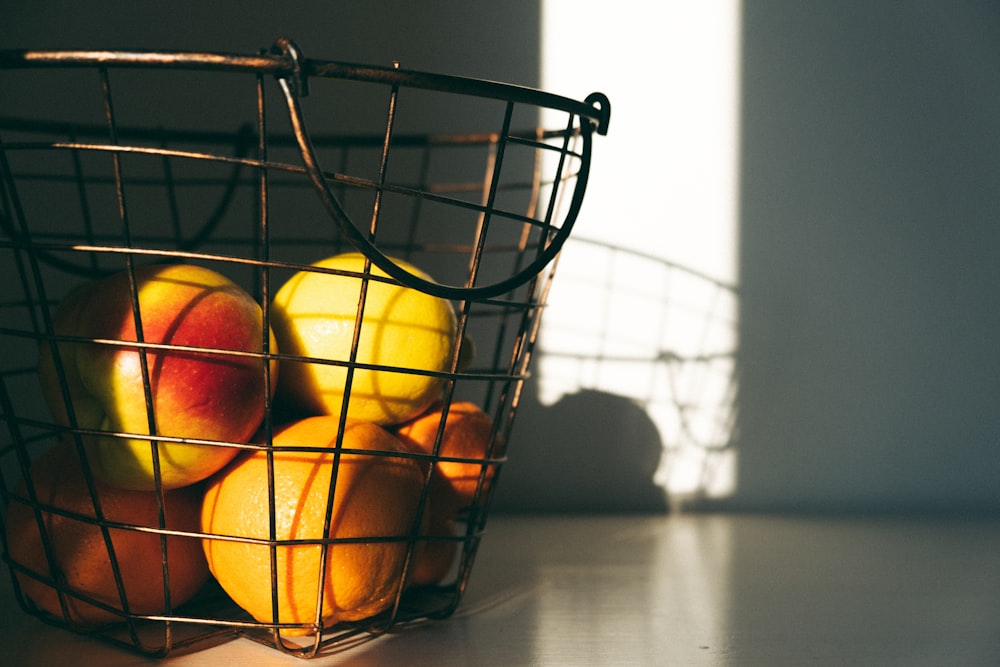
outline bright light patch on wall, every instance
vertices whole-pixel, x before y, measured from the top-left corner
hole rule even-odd
[[[536,367],[541,402],[551,405],[564,395],[587,388],[629,397],[643,405],[660,433],[663,449],[655,480],[675,503],[691,497],[725,496],[735,489],[735,451],[732,446],[737,334],[737,265],[740,7],[739,1],[631,3],[612,12],[582,11],[577,0],[545,0],[543,9],[542,88],[579,98],[595,89],[608,94],[612,110],[609,136],[595,143],[593,172],[580,219],[561,259],[543,324]]]

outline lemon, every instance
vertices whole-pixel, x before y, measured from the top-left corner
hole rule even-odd
[[[279,348],[285,354],[306,357],[310,360],[283,363],[277,392],[280,398],[311,414],[341,415],[349,376],[348,370],[363,284],[367,284],[358,339],[354,371],[350,381],[347,417],[384,425],[401,423],[423,412],[440,397],[445,378],[430,374],[450,370],[456,339],[456,314],[449,301],[394,282],[361,278],[367,259],[360,253],[343,253],[318,262],[313,266],[346,272],[342,274],[300,271],[281,287],[273,299],[271,322]],[[430,280],[430,276],[404,260],[393,259],[404,269]],[[387,277],[385,273],[372,264],[371,275]]]

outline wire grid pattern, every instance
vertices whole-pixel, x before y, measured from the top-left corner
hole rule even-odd
[[[483,471],[500,468],[552,276],[553,262],[578,212],[589,168],[591,132],[606,130],[608,107],[602,95],[582,103],[506,85],[401,70],[305,60],[290,41],[280,39],[272,53],[243,57],[213,54],[0,52],[0,87],[10,91],[0,118],[0,262],[6,275],[0,286],[0,494],[5,509],[12,501],[43,508],[24,485],[31,461],[59,439],[70,439],[80,452],[88,430],[55,422],[44,406],[35,370],[38,346],[54,345],[53,307],[80,282],[160,261],[201,264],[229,276],[264,304],[283,282],[318,259],[357,248],[396,281],[454,301],[459,323],[458,347],[471,338],[477,349],[471,367],[458,369],[459,348],[443,377],[445,404],[459,398],[476,402],[495,420],[492,449],[481,462]],[[433,589],[400,593],[390,611],[368,621],[319,630],[300,642],[282,635],[281,625],[255,622],[213,590],[182,608],[151,616],[124,614],[123,623],[97,633],[101,638],[148,655],[161,656],[219,635],[242,634],[303,658],[383,632],[393,626],[448,616],[460,602],[486,521],[490,499],[482,484],[474,504],[466,510],[459,536],[461,556],[449,579]],[[536,126],[541,109],[562,109],[565,124],[545,131]],[[35,99],[35,90],[61,90],[61,103],[56,109]],[[392,259],[406,259],[435,276],[430,282],[409,273]],[[269,349],[265,340],[261,360],[310,362]],[[24,600],[25,608],[55,624],[73,628],[72,621],[50,617]],[[281,418],[267,400],[265,425]],[[248,443],[205,442],[210,445],[248,447]],[[102,522],[79,514],[75,519],[105,527]],[[171,535],[163,524],[142,529]],[[439,126],[420,132],[420,119]],[[405,540],[412,545],[418,537],[417,525]],[[12,572],[29,577],[25,568],[12,564]],[[150,411],[148,376],[144,388]]]

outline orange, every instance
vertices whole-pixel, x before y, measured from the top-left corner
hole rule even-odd
[[[60,602],[60,594],[50,581],[61,582],[68,590],[120,610],[124,609],[115,581],[112,564],[100,527],[91,520],[97,518],[80,460],[74,447],[62,443],[45,452],[29,469],[38,502],[74,515],[40,512],[51,555],[49,561],[33,507],[13,496],[6,514],[6,536],[11,561],[44,578],[45,582],[19,571],[16,576],[24,593],[37,607],[80,628],[91,628],[122,620],[122,616],[68,594],[62,596],[66,604],[65,617]],[[120,570],[129,613],[143,615],[169,613],[165,603],[160,534],[125,528],[109,528],[111,542]],[[210,576],[198,538],[173,536],[166,538],[170,601],[172,610],[191,598]],[[94,488],[106,521],[150,528],[159,527],[156,492],[125,490],[99,483]],[[194,486],[163,493],[166,529],[196,533],[201,494]],[[16,494],[27,499],[26,483],[21,481]]]
[[[341,621],[363,620],[392,606],[402,582],[403,569],[417,533],[416,518],[424,482],[420,465],[404,453],[402,443],[381,427],[367,422],[347,422],[341,447],[358,452],[342,452],[337,460],[335,449],[339,420],[331,416],[316,416],[291,423],[273,434],[275,539],[314,541],[306,544],[278,545],[275,549],[277,581],[271,579],[271,548],[263,542],[225,540],[212,535],[268,540],[270,525],[267,452],[261,450],[242,456],[212,479],[206,493],[201,518],[209,567],[223,589],[241,607],[261,623],[303,624],[282,630],[289,635],[305,635]],[[333,473],[337,474],[328,534],[323,531]],[[326,572],[321,576],[321,555],[326,548]],[[277,617],[272,616],[272,589],[276,596]],[[316,611],[322,583],[322,605],[319,619]],[[322,542],[326,538],[357,540],[350,542]],[[288,447],[315,447],[321,450],[295,450]]]
[[[451,404],[447,415],[442,424],[443,406],[439,405],[413,420],[398,427],[396,434],[405,443],[423,453],[432,455],[439,430],[443,429],[438,456],[442,457],[467,460],[440,460],[435,463],[435,471],[431,486],[433,511],[442,513],[455,512],[473,503],[481,474],[485,473],[484,490],[490,484],[495,473],[495,465],[488,464],[484,460],[490,453],[493,430],[493,423],[490,417],[473,402],[459,401]]]
[[[422,540],[423,546],[417,555],[408,578],[408,584],[412,586],[427,586],[440,583],[450,572],[459,549],[459,541],[452,539],[458,535],[454,520],[435,512],[431,506],[430,522],[426,530],[421,533],[429,539]]]

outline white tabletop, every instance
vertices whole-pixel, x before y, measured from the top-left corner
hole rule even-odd
[[[168,657],[160,664],[256,667],[260,665],[650,665],[1000,665],[1000,520],[809,518],[726,515],[492,517],[463,604],[452,618],[402,630],[305,663],[244,638]],[[0,663],[14,665],[124,666],[154,664],[151,660],[47,626],[16,609],[7,576],[0,587]]]

